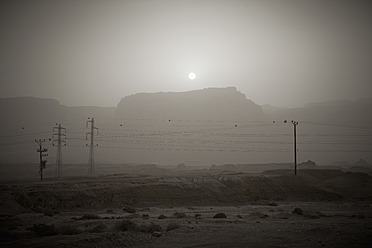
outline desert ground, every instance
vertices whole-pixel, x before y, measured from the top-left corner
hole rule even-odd
[[[292,170],[274,170],[252,173],[231,170],[209,171],[187,171],[147,168],[147,171],[88,177],[47,178],[41,181],[3,181],[0,188],[1,199],[0,212],[1,216],[0,247],[196,247],[372,247],[372,180],[370,174],[328,169],[304,169],[298,171],[298,175],[294,176]]]

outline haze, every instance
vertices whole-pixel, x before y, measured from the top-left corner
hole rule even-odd
[[[358,99],[371,96],[372,88],[372,54],[371,1],[320,1],[118,1],[35,1],[0,1],[0,28],[2,36],[0,46],[0,78],[1,86],[0,97],[27,96],[54,98],[68,106],[83,105],[116,106],[122,97],[139,92],[182,91],[212,87],[235,86],[256,103],[290,107],[301,106],[305,103],[338,99]],[[189,72],[195,72],[197,76],[193,81],[188,79]]]

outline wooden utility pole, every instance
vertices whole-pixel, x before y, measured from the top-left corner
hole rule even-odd
[[[41,182],[43,178],[43,169],[45,169],[47,160],[43,160],[43,156],[44,157],[48,156],[48,154],[43,154],[49,150],[47,149],[42,147],[42,143],[46,142],[45,141],[45,139],[41,140],[43,139],[36,140],[35,138],[35,142],[38,144],[39,148],[37,150],[38,154],[39,152],[40,164],[39,171]]]
[[[298,123],[299,122],[291,120],[293,121],[290,122],[292,122],[294,129],[294,174],[297,175],[297,147],[296,136],[297,136],[296,132],[296,128],[298,124]]]

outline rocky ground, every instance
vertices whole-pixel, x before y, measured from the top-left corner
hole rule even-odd
[[[91,178],[73,178],[61,180],[47,180],[41,183],[31,182],[4,183],[0,188],[0,224],[0,247],[203,247],[372,247],[372,217],[371,178],[368,174],[310,170],[301,172],[296,178],[282,171],[268,172],[258,175],[223,173],[216,175],[170,175],[166,176],[122,175]]]

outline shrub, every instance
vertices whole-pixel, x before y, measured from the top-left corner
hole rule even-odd
[[[359,213],[358,216],[359,219],[364,219],[365,217],[366,216],[362,213]]]
[[[216,216],[215,214],[213,218],[227,218],[227,216],[223,213],[217,213]]]
[[[100,223],[88,231],[91,233],[100,233],[104,232],[107,228],[106,225],[102,224],[104,223]]]
[[[249,214],[250,217],[259,218],[263,218],[270,217],[266,214],[261,212],[253,212]]]
[[[55,212],[50,210],[46,210],[43,214],[46,216],[47,216],[51,217],[55,215]]]
[[[195,219],[201,219],[201,214],[195,214]]]
[[[148,219],[149,218],[149,214],[142,214],[142,218],[144,219]]]
[[[152,236],[157,237],[161,237],[162,235],[162,233],[158,231],[154,231],[152,234]]]
[[[115,226],[115,228],[116,230],[124,232],[125,231],[131,231],[136,230],[136,224],[129,220],[126,220],[126,219],[122,221],[117,223]]]
[[[127,216],[126,216],[123,218],[130,219],[138,218],[141,216],[137,214],[132,214]]]
[[[132,214],[136,212],[135,208],[129,207],[130,206],[125,206],[124,208],[123,206],[123,211],[128,213],[132,213]]]
[[[174,230],[181,227],[180,226],[179,224],[175,222],[172,222],[168,224],[166,228],[166,231],[169,231]]]
[[[185,218],[186,216],[186,214],[185,213],[181,213],[177,212],[173,214],[175,215],[174,216],[177,218]]]
[[[144,233],[148,232],[148,226],[144,224],[139,224],[141,225],[137,225],[136,230],[136,231],[141,232],[146,232]]]
[[[155,224],[151,222],[149,226],[148,227],[148,232],[152,233],[153,232],[157,231],[161,231],[162,229],[160,225]]]
[[[303,215],[303,210],[300,208],[295,208],[292,213],[294,214]]]
[[[85,214],[79,219],[81,220],[85,220],[96,219],[100,219],[100,218],[99,216],[95,214],[92,214],[88,213],[90,214]]]
[[[81,234],[83,231],[75,226],[71,225],[63,225],[58,227],[58,233],[62,235],[74,235]]]
[[[159,219],[163,219],[168,218],[164,215],[162,214],[157,218]]]
[[[58,234],[57,230],[54,225],[47,225],[43,224],[35,225],[34,223],[32,230],[33,231],[37,234],[37,236],[41,237],[46,236],[51,236],[56,235]]]

